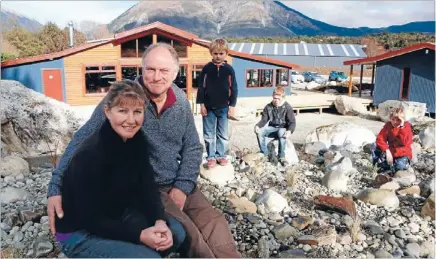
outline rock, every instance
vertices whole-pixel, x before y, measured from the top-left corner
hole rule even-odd
[[[382,249],[378,250],[375,254],[375,258],[393,258],[393,256],[388,252],[385,250]]]
[[[312,234],[313,235],[315,236],[318,245],[334,245],[336,242],[337,237],[337,233],[334,227],[330,226],[322,226],[315,229],[314,230]]]
[[[404,189],[401,190],[397,192],[398,194],[403,195],[420,195],[420,190],[419,186],[411,186],[411,187]]]
[[[251,153],[247,154],[243,157],[242,158],[243,161],[251,167],[254,167],[262,160],[262,156],[258,153]]]
[[[344,146],[345,150],[352,152],[356,152],[360,151],[365,144],[371,143],[375,142],[376,137],[372,131],[362,126],[346,122],[342,122],[329,125],[321,126],[310,132],[305,138],[304,145],[316,142],[323,142],[328,149],[331,145]]]
[[[350,235],[351,234],[346,233],[345,234],[339,235],[338,234],[336,242],[342,245],[350,245],[352,243],[352,239]]]
[[[406,217],[408,218],[412,217],[415,213],[415,211],[411,208],[402,208],[401,210],[401,214]]]
[[[2,154],[14,154],[21,157],[36,156],[43,154],[52,154],[52,150],[58,154],[62,153],[67,145],[70,141],[73,134],[85,121],[77,116],[69,105],[27,88],[17,81],[5,80],[1,80],[2,87],[0,89],[0,103],[2,103],[2,108],[0,112],[0,116],[2,125],[1,130],[2,140]]]
[[[298,230],[291,226],[287,224],[282,224],[280,225],[275,227],[271,230],[277,239],[281,240],[285,240],[291,237],[293,237],[297,235],[298,234]]]
[[[403,108],[405,112],[405,120],[413,123],[421,120],[425,117],[426,107],[426,103],[413,102],[405,101],[392,100],[388,100],[379,104],[377,114],[382,121],[386,122],[390,121],[389,116],[391,112],[394,108]]]
[[[366,203],[369,203],[373,205],[381,206],[387,208],[398,208],[399,206],[399,200],[398,198],[393,191],[381,189],[374,189],[370,188],[362,191],[357,194],[356,198]]]
[[[0,172],[0,176],[3,177],[10,176],[14,177],[20,175],[20,174],[24,175],[28,175],[29,173],[29,165],[27,161],[20,157],[12,155],[4,157],[3,156],[2,160]]]
[[[396,182],[390,181],[392,182],[388,182],[382,185],[381,185],[379,189],[382,189],[394,191],[400,189],[400,185]]]
[[[435,195],[434,193],[428,197],[421,210],[421,216],[424,217],[428,216],[434,220],[435,218]]]
[[[315,236],[311,235],[304,235],[299,237],[298,236],[297,242],[300,244],[317,245],[318,245],[318,241]]]
[[[224,185],[228,182],[232,181],[235,177],[234,166],[230,163],[229,162],[226,166],[222,166],[218,165],[212,168],[205,168],[205,166],[201,166],[200,169],[200,174],[203,178],[208,180],[213,184]]]
[[[243,198],[239,198],[229,199],[229,203],[231,207],[235,208],[235,211],[238,213],[248,213],[255,214],[257,210],[257,206],[252,202],[247,199],[246,197],[241,197]]]
[[[352,199],[348,199],[343,197],[335,197],[323,195],[320,195],[314,198],[314,200],[315,205],[316,205],[322,209],[328,209],[338,211],[345,214],[349,215],[354,219],[356,218],[357,214],[355,204]]]
[[[298,155],[295,149],[294,145],[292,141],[292,135],[290,135],[286,140],[285,158],[289,165],[294,165],[298,163],[299,162]],[[266,138],[266,142],[267,146],[271,141],[274,141],[274,145],[276,154],[278,154],[279,151],[278,150],[279,146],[278,139],[270,138]]]
[[[44,256],[48,254],[53,250],[53,246],[52,243],[44,238],[39,238],[33,243],[33,247],[34,255],[36,258]]]
[[[304,216],[299,216],[295,218],[293,218],[291,223],[293,227],[294,227],[299,230],[302,230],[306,228],[314,223],[314,219],[310,216],[306,216],[302,215]]]
[[[328,147],[322,142],[312,142],[314,143],[309,143],[304,146],[305,153],[308,154],[314,155],[318,155],[320,150],[325,149]]]
[[[337,163],[329,164],[327,173],[324,176],[322,180],[322,184],[331,190],[341,191],[345,191],[347,190],[349,175],[352,170],[352,164],[351,159],[347,157],[343,157]]]
[[[269,258],[270,254],[270,250],[269,245],[267,240],[263,238],[260,238],[258,242],[258,254],[259,258]]]
[[[378,223],[374,221],[370,220],[364,224],[365,229],[366,228],[369,229],[372,234],[374,235],[378,235],[386,233],[384,231]]]
[[[3,188],[1,191],[0,199],[2,203],[13,203],[17,201],[29,199],[31,198],[31,194],[28,192],[26,190],[12,187],[5,187],[7,188]]]
[[[396,172],[393,179],[392,180],[398,183],[402,186],[409,186],[414,182],[416,181],[416,176],[412,173],[408,171],[404,170],[400,170]]]
[[[395,236],[399,238],[404,239],[406,238],[406,235],[402,229],[396,229],[394,232]]]
[[[414,164],[418,162],[418,157],[420,153],[421,155],[421,149],[422,151],[421,145],[418,143],[414,142],[413,144],[412,142],[412,158],[411,163]]]
[[[427,197],[431,195],[431,194],[435,192],[436,181],[436,177],[434,175],[431,180],[424,181],[420,183],[421,194],[419,194],[423,197]]]
[[[271,212],[281,212],[284,208],[288,206],[288,203],[286,199],[278,193],[272,189],[268,189],[263,192],[263,193],[256,201],[255,203],[258,204],[263,203],[268,211]]]
[[[435,246],[432,242],[426,241],[424,241],[420,246],[420,252],[419,256],[422,258],[427,257],[427,256],[430,258],[435,258]]]
[[[23,210],[19,210],[19,216],[21,221],[24,222],[32,221],[36,222],[40,220],[40,218],[47,212],[42,209],[35,211],[29,209],[25,209]]]
[[[419,257],[420,253],[420,248],[419,244],[415,243],[410,243],[406,245],[406,250],[407,254],[415,257]]]
[[[279,258],[306,258],[305,251],[301,249],[291,249],[279,253]]]
[[[358,98],[351,97],[343,95],[337,96],[334,102],[335,107],[338,112],[343,115],[349,115],[353,116],[362,115],[368,113],[366,107],[362,104]]]
[[[421,142],[422,148],[426,150],[429,149],[435,149],[435,126],[434,124],[422,129],[419,133],[419,137]]]

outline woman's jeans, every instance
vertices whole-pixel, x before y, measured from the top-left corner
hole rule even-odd
[[[73,233],[67,240],[58,242],[61,244],[63,253],[70,258],[160,258],[176,251],[182,243],[184,241],[186,233],[181,224],[175,219],[170,217],[167,223],[173,235],[173,246],[165,251],[159,252],[156,251],[143,244],[137,244],[124,241],[107,239],[88,233],[85,231],[78,231]]]

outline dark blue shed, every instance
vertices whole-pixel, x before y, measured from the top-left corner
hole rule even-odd
[[[387,100],[399,100],[426,103],[428,112],[435,113],[435,45],[432,43],[420,43],[409,47],[393,51],[380,55],[372,57],[344,62],[344,65],[362,65],[375,64],[375,79],[373,97],[373,104],[377,105]]]

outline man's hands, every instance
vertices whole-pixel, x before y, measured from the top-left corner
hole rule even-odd
[[[201,106],[201,115],[203,116],[207,116],[207,110],[204,104],[199,105]]]
[[[180,210],[183,210],[184,205],[186,201],[187,196],[186,195],[184,192],[176,188],[172,188],[170,192],[169,191],[169,196],[174,203],[175,203]]]
[[[55,212],[59,218],[61,218],[65,215],[62,209],[62,199],[60,195],[56,195],[58,196],[53,196],[48,198],[47,211],[49,219],[49,226],[52,233],[54,235],[56,234],[55,221]]]
[[[393,156],[390,150],[388,148],[386,151],[386,158],[389,165],[393,165]]]

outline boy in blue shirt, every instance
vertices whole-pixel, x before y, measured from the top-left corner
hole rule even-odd
[[[218,39],[210,43],[209,50],[212,57],[212,61],[205,65],[200,75],[198,87],[197,99],[197,103],[201,105],[201,113],[203,117],[203,133],[207,155],[207,166],[211,168],[218,164],[224,166],[228,164],[226,157],[228,150],[229,135],[228,124],[229,117],[233,116],[234,108],[236,104],[238,91],[234,70],[231,65],[227,64],[226,59],[228,52],[228,47],[227,42],[223,39]]]

